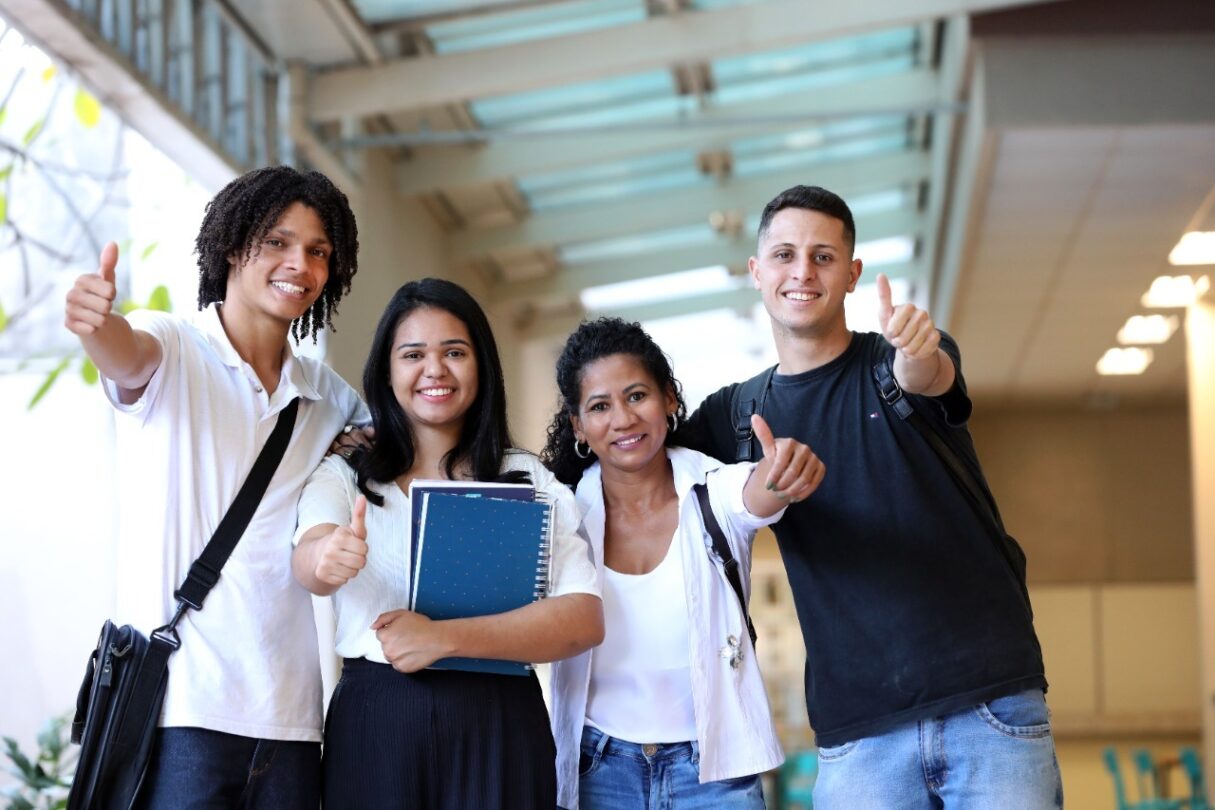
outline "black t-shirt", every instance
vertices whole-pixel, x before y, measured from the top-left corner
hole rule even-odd
[[[989,521],[982,519],[926,440],[880,399],[872,374],[873,363],[882,355],[892,359],[894,350],[879,334],[856,332],[844,353],[824,366],[796,375],[774,374],[762,413],[777,437],[793,437],[809,445],[827,466],[823,484],[805,501],[792,505],[774,529],[787,571],[807,650],[805,685],[809,719],[821,747],[879,734],[903,723],[945,714],[1029,688],[1045,688],[1042,660],[1021,575],[1010,564]],[[976,472],[980,467],[965,423],[971,412],[956,343],[943,332],[941,347],[955,360],[957,384],[941,398],[908,397],[916,409]],[[680,442],[726,461],[735,461],[736,447],[730,385],[708,397],[680,432]]]

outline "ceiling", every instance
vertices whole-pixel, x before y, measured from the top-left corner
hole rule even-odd
[[[959,339],[972,392],[979,398],[1109,405],[1124,400],[1178,400],[1184,396],[1184,346],[1180,334],[1156,350],[1156,361],[1139,377],[1099,378],[1094,366],[1155,276],[1172,272],[1166,254],[1187,227],[1215,228],[1215,4],[1121,0],[878,0],[831,5],[792,0],[228,0],[209,5],[266,63],[293,66],[291,135],[311,162],[357,182],[360,157],[373,148],[393,155],[399,195],[418,199],[441,232],[453,268],[476,273],[520,329],[537,335],[590,311],[610,311],[656,324],[724,310],[766,332],[743,273],[760,209],[778,191],[797,183],[819,184],[843,194],[857,213],[858,253],[870,273],[885,271]],[[587,289],[657,277],[639,300],[595,304]],[[14,18],[48,0],[0,0]],[[712,266],[727,268],[697,276],[662,276]]]

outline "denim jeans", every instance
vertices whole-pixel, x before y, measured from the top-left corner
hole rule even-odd
[[[315,810],[319,807],[320,767],[320,744],[257,739],[198,728],[173,727],[158,729],[156,745],[137,807],[152,810]]]
[[[699,750],[697,742],[644,745],[611,738],[589,725],[583,729],[579,770],[579,799],[581,810],[763,810],[765,806],[759,775],[754,775],[699,784]]]
[[[819,750],[819,771],[813,795],[815,810],[1052,810],[1063,806],[1062,785],[1045,701],[1041,690],[1032,690],[997,699],[947,716],[909,723],[886,733]]]

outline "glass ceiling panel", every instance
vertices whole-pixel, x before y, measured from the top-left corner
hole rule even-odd
[[[482,124],[488,128],[523,125],[533,128],[548,126],[571,126],[577,123],[594,121],[605,114],[608,121],[629,117],[628,108],[658,103],[674,110],[676,102],[674,80],[669,71],[657,70],[637,74],[479,100],[471,103],[472,112]]]
[[[778,76],[804,73],[845,65],[859,65],[868,62],[883,61],[893,56],[913,57],[918,47],[918,33],[916,28],[909,27],[858,36],[818,42],[789,49],[717,59],[712,62],[713,73],[719,86]]]
[[[643,0],[577,0],[570,2],[453,20],[427,26],[426,31],[439,55],[485,48],[489,48],[581,33],[645,20],[647,16]]]

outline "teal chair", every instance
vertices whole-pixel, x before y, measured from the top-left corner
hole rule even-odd
[[[1116,810],[1183,810],[1186,803],[1180,800],[1160,798],[1154,791],[1154,775],[1149,783],[1146,783],[1148,795],[1145,795],[1145,782],[1141,780],[1139,784],[1140,797],[1139,801],[1132,802],[1127,799],[1120,766],[1116,750],[1111,747],[1103,749],[1103,758],[1105,765],[1111,776],[1115,794]],[[1150,757],[1147,760],[1150,765]],[[1137,764],[1139,759],[1136,755]]]
[[[1201,763],[1197,751],[1191,747],[1181,747],[1179,755],[1180,760],[1190,785],[1190,796],[1187,802],[1188,806],[1187,810],[1210,810],[1210,805],[1207,798]]]
[[[797,807],[801,810],[813,810],[813,788],[817,775],[818,765],[817,752],[813,750],[803,750],[790,753],[778,771],[777,788],[778,800],[777,807],[786,810]]]

